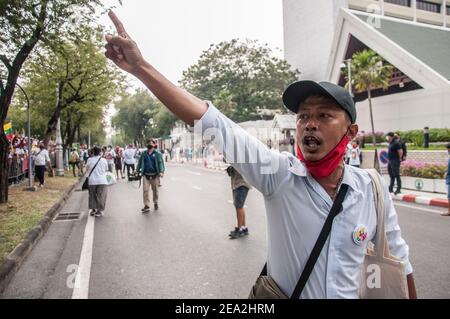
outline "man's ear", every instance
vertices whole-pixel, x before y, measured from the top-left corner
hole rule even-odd
[[[351,124],[349,127],[347,135],[348,135],[351,140],[355,138],[356,137],[359,130],[359,128],[357,124]]]

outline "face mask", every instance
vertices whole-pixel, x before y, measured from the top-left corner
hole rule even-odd
[[[335,147],[335,148],[328,153],[325,157],[320,160],[316,161],[309,161],[305,159],[298,144],[296,144],[298,157],[305,165],[313,177],[320,178],[328,177],[331,173],[335,171],[337,167],[342,161],[343,156],[345,152],[350,139],[346,134],[341,140]]]
[[[151,144],[150,144],[146,146],[148,147],[147,148],[150,150],[151,150],[155,147]]]

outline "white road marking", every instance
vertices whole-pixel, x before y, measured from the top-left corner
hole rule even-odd
[[[89,291],[90,273],[91,271],[92,255],[94,236],[95,217],[89,215],[88,218],[85,229],[81,253],[77,272],[75,281],[75,285],[72,296],[72,299],[88,299]]]
[[[435,210],[424,208],[419,207],[405,204],[397,203],[396,203],[393,205],[398,206],[408,208],[420,210],[424,211],[439,214],[441,214],[446,211],[441,211]]]
[[[197,190],[201,190],[202,189],[198,186],[194,185],[193,187],[192,185],[192,188]]]

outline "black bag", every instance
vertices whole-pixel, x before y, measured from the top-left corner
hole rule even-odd
[[[95,169],[97,165],[101,159],[102,158],[101,156],[94,166],[90,173],[88,177],[86,177],[85,181],[84,181],[82,186],[82,190],[87,190],[89,187],[88,180],[91,175]]]
[[[261,273],[249,294],[249,299],[299,299],[300,296],[307,282],[316,262],[327,239],[331,230],[334,217],[338,215],[342,209],[342,204],[348,189],[348,184],[342,184],[327,218],[311,253],[294,290],[291,296],[289,297],[282,291],[271,277],[267,275],[267,262],[265,265]]]

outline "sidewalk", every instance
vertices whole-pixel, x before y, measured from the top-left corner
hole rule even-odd
[[[448,200],[446,194],[436,193],[423,192],[412,190],[406,189],[402,189],[402,193],[397,195],[391,195],[394,200],[410,202],[427,205],[448,208]]]

